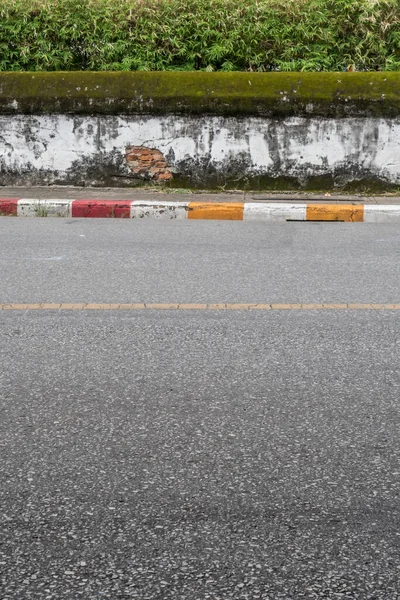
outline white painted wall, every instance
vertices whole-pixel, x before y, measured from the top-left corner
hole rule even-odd
[[[284,120],[261,118],[240,118],[173,116],[151,117],[130,116],[126,117],[79,117],[71,115],[48,115],[38,116],[19,115],[15,116],[0,116],[0,185],[31,183],[78,183],[87,176],[87,183],[105,184],[104,164],[111,165],[108,169],[108,176],[114,168],[115,177],[130,173],[124,161],[125,149],[127,145],[140,145],[159,149],[168,159],[173,171],[207,185],[207,178],[215,172],[239,178],[263,175],[293,177],[303,184],[310,177],[330,174],[342,182],[368,177],[393,184],[400,184],[400,120],[354,118],[344,119],[289,118]],[[115,186],[122,182],[116,178]]]

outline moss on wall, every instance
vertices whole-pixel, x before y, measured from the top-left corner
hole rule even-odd
[[[300,116],[351,117],[355,116],[392,117],[400,115],[400,72],[320,73],[250,73],[162,72],[7,72],[0,74],[0,114],[49,114],[53,113],[114,115],[123,114],[211,114],[229,116],[268,116],[279,117]]]

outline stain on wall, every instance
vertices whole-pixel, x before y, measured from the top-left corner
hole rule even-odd
[[[82,116],[63,114],[47,115],[0,115],[0,185],[35,185],[130,186],[171,184],[175,187],[242,189],[361,189],[388,189],[400,185],[400,118],[319,118],[290,117],[283,119],[257,117],[241,118],[203,115],[134,116]]]
[[[161,151],[157,149],[141,146],[128,146],[126,149],[125,158],[128,166],[132,173],[133,177],[142,180],[163,183],[172,179],[173,175],[168,167],[166,159]]]

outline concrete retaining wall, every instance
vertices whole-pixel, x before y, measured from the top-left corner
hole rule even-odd
[[[185,85],[185,73],[135,74],[105,74],[116,77],[120,91],[113,96],[104,74],[0,74],[0,185],[37,185],[56,184],[110,186],[126,185],[165,184],[175,187],[207,187],[283,189],[388,188],[400,185],[400,74],[365,73],[359,74],[236,74],[240,83],[229,95],[226,89],[231,78],[224,81],[224,74],[195,74],[195,79],[187,79],[187,95],[180,91],[180,100],[164,92],[171,77],[176,88],[177,75]],[[21,85],[21,75],[36,83],[35,95]],[[310,84],[317,78],[324,90],[310,92]],[[164,94],[149,89],[155,77]],[[59,96],[51,94],[53,82],[58,84]],[[247,87],[255,88],[253,97]],[[36,85],[42,76],[42,87]]]

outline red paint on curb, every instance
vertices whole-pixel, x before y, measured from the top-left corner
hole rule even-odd
[[[12,198],[3,198],[1,199],[0,200],[0,216],[3,215],[13,216],[17,215],[17,213],[18,199]]]
[[[132,201],[83,200],[74,200],[72,203],[72,217],[91,218],[130,218],[130,213]]]

